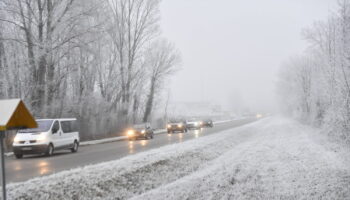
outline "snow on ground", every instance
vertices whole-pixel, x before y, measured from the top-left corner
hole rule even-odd
[[[350,199],[350,176],[349,161],[343,158],[350,157],[348,152],[327,141],[316,130],[284,118],[274,117],[264,119],[248,125],[180,143],[166,146],[130,156],[117,160],[58,173],[50,176],[33,179],[25,182],[8,185],[9,199],[156,199]]]

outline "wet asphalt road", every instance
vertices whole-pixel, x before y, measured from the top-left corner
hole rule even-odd
[[[6,178],[8,183],[24,181],[36,177],[43,176],[74,168],[81,166],[119,159],[119,158],[140,152],[156,148],[169,144],[177,143],[196,138],[206,136],[206,135],[219,133],[220,131],[229,129],[240,126],[254,121],[257,119],[243,119],[239,120],[218,124],[211,128],[207,128],[200,130],[192,130],[186,133],[164,134],[155,135],[153,140],[120,141],[108,143],[84,146],[80,146],[78,153],[70,153],[70,151],[62,151],[56,152],[54,156],[50,157],[40,156],[26,156],[22,159],[17,159],[13,156],[7,157],[5,162],[6,166]]]

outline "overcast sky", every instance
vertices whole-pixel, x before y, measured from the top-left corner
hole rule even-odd
[[[336,0],[163,0],[161,8],[162,18],[162,29],[164,36],[174,43],[181,52],[183,60],[182,70],[173,77],[170,88],[172,101],[210,101],[226,105],[231,101],[230,96],[241,96],[246,105],[255,108],[271,108],[276,105],[275,94],[275,87],[276,77],[281,63],[293,55],[299,54],[306,48],[306,44],[301,35],[303,28],[310,26],[316,21],[326,19],[329,14],[336,9]]]

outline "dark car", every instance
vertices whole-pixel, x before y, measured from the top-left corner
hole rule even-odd
[[[132,127],[129,130],[128,128],[127,135],[129,140],[134,140],[142,138],[143,139],[153,139],[154,135],[153,129],[152,129],[150,124],[149,123],[146,123],[142,124],[137,124]]]
[[[181,122],[169,122],[167,125],[167,130],[168,134],[176,132],[181,132],[183,133],[187,132],[187,127],[185,122],[179,121]]]
[[[204,127],[213,127],[213,121],[210,119],[205,119],[207,120],[202,120],[201,126]]]

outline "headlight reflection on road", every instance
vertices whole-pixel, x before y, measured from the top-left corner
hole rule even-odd
[[[129,141],[128,150],[129,148],[129,154],[135,153],[134,152],[134,142],[133,141]]]
[[[21,165],[16,165],[14,169],[16,170],[14,171],[18,171],[22,170],[22,169]]]
[[[40,161],[38,165],[39,169],[39,171],[40,175],[44,175],[48,173],[50,171],[49,167],[49,163],[45,161]]]
[[[40,175],[44,175],[48,173],[49,171],[49,169],[47,168],[41,168],[40,171]]]
[[[49,164],[45,161],[40,161],[38,165],[40,167],[47,167],[48,165]]]
[[[148,142],[149,141],[143,140],[141,142],[141,146],[146,146]]]
[[[182,142],[183,140],[183,133],[180,133],[179,136],[179,142]]]
[[[171,143],[172,138],[172,134],[167,134],[168,143]]]
[[[200,133],[200,130],[196,130],[194,131],[195,137],[196,138],[198,138]]]

